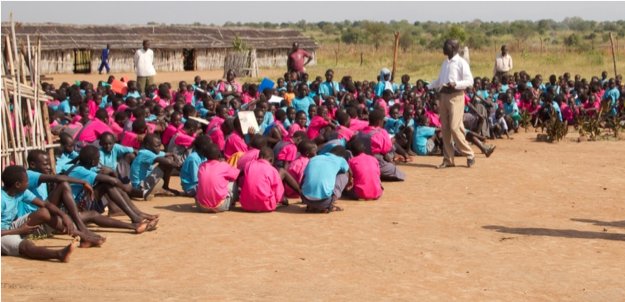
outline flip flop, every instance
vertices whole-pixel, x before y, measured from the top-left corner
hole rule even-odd
[[[163,189],[156,193],[155,196],[164,197],[173,197],[177,196],[174,192],[164,189]]]
[[[158,229],[159,219],[155,219],[157,220],[154,220],[149,223],[148,224],[148,228],[147,226],[146,231],[153,231]]]
[[[140,232],[135,229],[135,233],[138,234],[140,234],[147,231],[149,227],[149,221],[147,220],[143,220],[145,221],[142,221],[140,225],[146,224],[146,228],[142,231]]]

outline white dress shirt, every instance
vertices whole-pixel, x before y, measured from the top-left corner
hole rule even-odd
[[[507,53],[505,57],[500,54],[499,53],[496,57],[493,76],[494,76],[499,72],[508,72],[513,68],[513,64],[512,57],[509,55]]]
[[[146,50],[142,49],[137,50],[134,56],[134,62],[136,70],[137,77],[150,77],[156,75],[155,69],[153,65],[153,51],[150,49]]]
[[[444,61],[440,70],[438,78],[427,85],[429,89],[435,89],[441,87],[446,84],[452,82],[456,83],[455,90],[463,90],[473,85],[473,77],[468,63],[462,58],[456,54],[451,60],[447,59]]]

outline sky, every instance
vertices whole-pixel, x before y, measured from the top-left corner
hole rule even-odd
[[[479,19],[483,21],[503,21],[552,19],[560,22],[566,17],[579,16],[585,20],[606,21],[624,20],[625,2],[514,2],[501,1],[491,2],[300,2],[293,1],[285,2],[213,2],[203,1],[199,2],[167,1],[163,2],[147,1],[140,2],[116,1],[97,2],[83,1],[77,2],[1,1],[1,22],[9,22],[11,10],[17,22],[40,23],[50,22],[57,23],[105,25],[124,24],[145,24],[152,22],[171,24],[190,24],[196,22],[207,24],[223,25],[226,21],[237,22],[296,22],[303,19],[308,22],[356,20],[387,21],[394,20],[399,21],[405,19],[412,23],[416,21],[459,22]]]

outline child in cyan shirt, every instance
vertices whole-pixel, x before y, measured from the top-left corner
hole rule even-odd
[[[195,197],[197,192],[198,178],[198,171],[199,167],[206,159],[206,151],[208,146],[212,143],[209,137],[204,135],[201,135],[196,138],[193,143],[193,151],[186,159],[182,165],[180,171],[181,186],[185,196]]]
[[[175,194],[169,187],[169,181],[172,169],[179,169],[181,164],[169,158],[173,155],[160,151],[161,145],[161,141],[159,137],[151,133],[146,135],[143,140],[142,148],[137,155],[131,166],[130,180],[133,187],[142,190],[144,200],[149,201],[157,194],[165,196],[174,196]],[[155,163],[160,164],[154,168]]]
[[[356,199],[372,200],[379,199],[382,195],[383,190],[380,178],[380,174],[379,163],[375,157],[366,154],[364,144],[359,140],[350,141],[350,148],[354,157],[347,162],[352,172],[353,180],[353,188],[350,192],[352,197]]]
[[[350,170],[346,160],[344,158],[346,154],[345,148],[341,146],[336,146],[330,152],[311,158],[304,172],[302,183],[302,201],[307,205],[306,212],[321,213],[328,213],[332,211],[342,211],[342,208],[335,205],[336,200],[340,198],[345,189],[350,190],[353,184]]]
[[[206,148],[206,161],[199,165],[197,176],[198,180],[197,191],[195,202],[198,212],[213,213],[222,212],[231,209],[239,198],[239,192],[238,187],[235,181],[240,174],[239,170],[220,160],[221,154],[218,146],[214,144],[209,144]]]

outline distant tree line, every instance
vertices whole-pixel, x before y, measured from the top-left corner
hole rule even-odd
[[[600,22],[589,20],[584,20],[580,17],[568,17],[560,22],[549,19],[545,19],[537,21],[528,21],[524,20],[497,22],[484,22],[478,19],[468,22],[453,23],[449,22],[418,21],[411,23],[406,20],[385,22],[376,22],[364,20],[358,21],[347,20],[340,22],[309,22],[305,21],[276,23],[268,22],[226,22],[222,27],[245,27],[271,29],[279,29],[292,28],[311,36],[319,42],[333,42],[340,41],[346,44],[370,44],[377,48],[393,39],[392,32],[400,32],[400,47],[405,51],[416,44],[426,48],[439,48],[443,40],[450,38],[457,38],[462,44],[474,49],[486,48],[493,39],[505,36],[511,37],[519,44],[524,43],[533,38],[538,38],[545,44],[563,44],[569,47],[576,47],[582,50],[589,50],[598,42],[607,42],[609,38],[608,34],[611,30],[617,38],[625,38],[625,20]],[[199,26],[215,26],[214,24],[206,25],[196,22],[190,25]],[[156,25],[154,21],[148,25]]]

